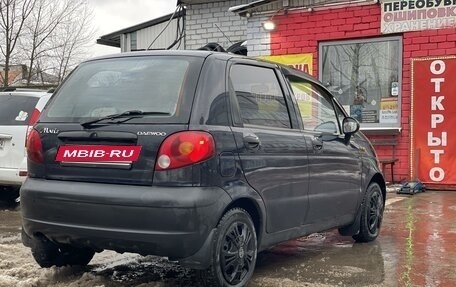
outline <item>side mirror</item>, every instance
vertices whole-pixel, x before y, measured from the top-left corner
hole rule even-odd
[[[351,117],[345,117],[342,124],[343,128],[343,132],[345,135],[345,139],[348,141],[352,135],[358,131],[359,131],[360,127],[360,126],[357,120]]]

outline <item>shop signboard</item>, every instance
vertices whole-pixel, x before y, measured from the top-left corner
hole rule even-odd
[[[412,59],[412,94],[411,143],[411,156],[412,178],[416,178],[425,183],[440,185],[456,185],[456,140],[456,82],[453,77],[456,73],[456,56],[450,57]]]
[[[259,58],[263,59],[292,67],[309,74],[312,75],[313,54],[312,53],[309,53],[305,54],[296,54],[282,55],[266,56],[262,56]]]
[[[394,1],[384,0],[381,5],[381,33],[386,34],[391,33],[395,33],[433,29],[456,27],[456,0],[409,0],[405,1],[401,0],[392,0]]]

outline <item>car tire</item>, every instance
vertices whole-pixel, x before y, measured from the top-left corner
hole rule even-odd
[[[383,217],[384,205],[383,195],[382,191],[380,187],[377,183],[371,183],[367,189],[363,199],[363,203],[361,212],[360,223],[360,229],[358,234],[354,235],[353,239],[358,242],[369,242],[375,240],[379,234],[380,229]]]
[[[52,266],[56,266],[58,267],[70,265],[71,266],[86,266],[90,262],[93,257],[95,253],[92,249],[84,248],[80,248],[69,245],[58,245],[46,239],[32,239],[32,246],[31,248],[32,254],[35,260],[40,266],[44,268],[48,268]]]
[[[211,266],[205,270],[199,271],[199,275],[201,282],[204,286],[231,287],[238,287],[245,286],[252,276],[255,267],[257,255],[257,238],[254,224],[249,214],[244,209],[238,208],[233,208],[225,213],[219,223],[215,232],[214,239],[211,245]]]

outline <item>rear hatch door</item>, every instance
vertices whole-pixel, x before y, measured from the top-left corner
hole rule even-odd
[[[191,108],[199,75],[204,58],[200,57],[174,56],[130,56],[118,58],[97,60],[84,63],[71,75],[50,101],[36,127],[41,136],[45,165],[45,177],[49,179],[146,185],[152,185],[154,167],[158,150],[165,137],[173,133],[188,129]]]
[[[25,143],[28,124],[39,98],[34,96],[19,95],[15,93],[0,93],[0,168],[18,168],[24,159],[25,155]]]

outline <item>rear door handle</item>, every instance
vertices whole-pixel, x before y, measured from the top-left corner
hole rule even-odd
[[[323,147],[323,142],[321,138],[317,137],[313,137],[312,140],[312,144],[314,149],[317,150],[321,150]]]
[[[260,141],[258,137],[256,135],[251,134],[244,136],[244,138],[243,139],[245,147],[249,149],[259,149],[260,145]]]
[[[12,135],[2,134],[0,134],[0,139],[3,139],[8,140],[12,139]]]

